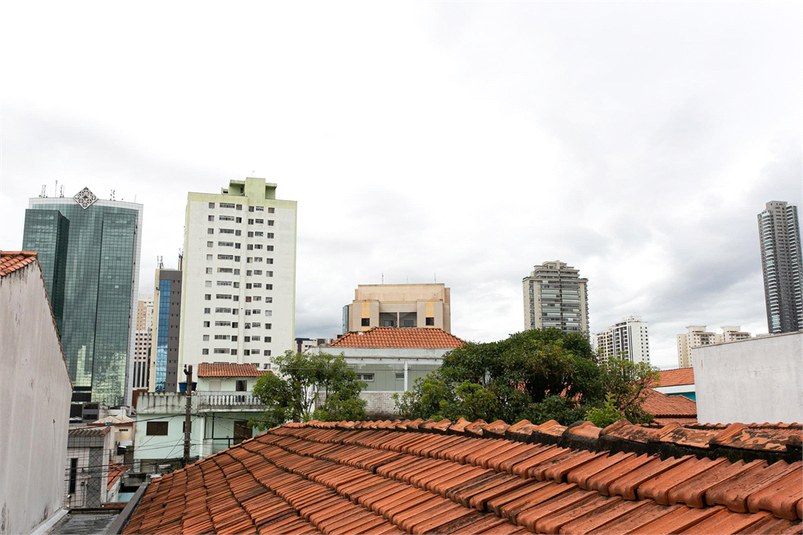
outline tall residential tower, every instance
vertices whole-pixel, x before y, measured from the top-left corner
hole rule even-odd
[[[139,204],[98,199],[87,187],[71,198],[31,198],[25,216],[23,248],[38,253],[46,286],[53,305],[53,311],[74,389],[71,416],[80,416],[83,403],[93,402],[113,406],[130,405],[134,352],[143,206]]]
[[[801,272],[803,268],[803,261],[801,249],[801,238],[797,207],[781,201],[766,202],[766,209],[757,215],[768,325],[769,333],[774,334],[803,330],[803,282]]]
[[[638,316],[629,316],[624,318],[619,322],[597,335],[597,347],[599,351],[600,361],[606,361],[612,357],[625,359],[635,363],[644,362],[650,364],[648,325]]]
[[[524,316],[524,325],[526,330],[533,329],[558,328],[565,332],[589,333],[587,289],[587,279],[579,277],[579,270],[559,261],[548,262],[535,266],[529,277],[523,278]]]
[[[219,194],[189,193],[186,215],[181,317],[181,351],[180,363],[197,365],[202,362],[219,362],[258,365],[260,369],[269,369],[272,358],[294,348],[294,333],[296,256],[296,201],[276,200],[276,184],[267,183],[262,177],[231,181]]]

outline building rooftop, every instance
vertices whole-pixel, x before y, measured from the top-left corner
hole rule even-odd
[[[126,466],[112,462],[110,461],[109,465],[108,474],[107,490],[111,490],[114,486],[114,485],[123,475],[128,469]]]
[[[200,378],[205,377],[258,377],[270,372],[267,370],[260,370],[253,364],[216,363],[200,363],[198,366],[198,372],[197,376]]]
[[[349,332],[331,343],[329,347],[385,348],[439,348],[452,349],[462,347],[466,342],[439,328],[406,328],[384,327],[374,327],[364,332]]]
[[[68,437],[98,437],[103,436],[110,432],[111,428],[110,426],[92,426],[81,424],[75,426],[71,426],[68,430]]]
[[[649,388],[644,390],[644,397],[642,407],[645,411],[655,416],[655,422],[664,425],[672,422],[683,423],[695,423],[697,420],[697,409],[696,402],[682,395],[667,395],[653,389]]]
[[[505,422],[420,420],[286,424],[151,482],[123,533],[497,533],[502,534],[531,533],[800,533],[803,495],[800,452],[801,425],[637,426],[623,420],[601,430],[586,421],[567,428],[552,421],[536,426],[525,420],[509,427]],[[789,459],[754,457],[774,452]]]
[[[660,370],[659,384],[655,386],[664,387],[686,385],[690,385],[694,384],[694,373],[693,368],[678,368],[676,369]]]
[[[29,264],[37,261],[37,253],[29,251],[0,251],[0,277],[5,276]]]

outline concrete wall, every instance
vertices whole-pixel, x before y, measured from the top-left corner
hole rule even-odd
[[[803,422],[803,331],[697,348],[693,349],[694,373],[697,399],[698,421],[704,423],[724,423]]]
[[[72,388],[52,317],[38,263],[34,263],[0,278],[0,374],[3,384],[0,394],[0,533],[28,533],[38,524],[57,512],[62,506],[63,480],[66,457],[69,407]]]

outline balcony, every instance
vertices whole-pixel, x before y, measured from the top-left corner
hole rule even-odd
[[[197,410],[202,412],[235,411],[256,411],[261,412],[266,410],[266,406],[250,393],[243,391],[233,392],[229,391],[225,392],[214,392],[202,391],[194,393],[194,406]]]

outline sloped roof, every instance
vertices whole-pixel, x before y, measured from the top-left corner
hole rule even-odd
[[[135,420],[129,417],[121,415],[111,415],[90,423],[86,425],[96,426],[109,425],[131,425],[135,423]]]
[[[660,370],[659,384],[655,386],[665,387],[684,385],[694,385],[694,373],[693,368],[676,368],[678,369]]]
[[[525,420],[512,426],[496,422],[395,421],[286,424],[151,482],[123,533],[501,533],[658,533],[801,533],[802,461],[731,461],[722,456],[664,455],[659,448],[655,453],[638,453],[631,445],[673,437],[681,448],[685,427],[646,428],[621,421],[602,430],[587,422],[567,428],[551,421],[536,427]],[[799,460],[801,425],[762,430],[792,452],[792,457]],[[752,428],[737,423],[741,427],[716,430],[723,444]],[[764,447],[756,440],[751,447]]]
[[[270,372],[267,370],[260,370],[253,364],[217,363],[200,363],[198,367],[198,377],[258,377]]]
[[[0,277],[5,276],[29,264],[37,261],[37,253],[29,251],[0,251]]]
[[[646,388],[643,392],[643,401],[642,408],[647,412],[654,415],[657,418],[696,418],[697,414],[696,402],[682,395],[667,395],[655,390],[651,388]]]
[[[363,332],[350,332],[329,344],[330,347],[381,348],[413,348],[452,349],[461,347],[466,343],[457,337],[439,328],[408,328],[375,327]]]
[[[109,465],[107,483],[107,490],[111,490],[116,482],[119,480],[128,469],[126,466],[114,463],[110,461]]]
[[[68,437],[96,437],[103,436],[110,432],[111,427],[107,426],[88,426],[80,425],[82,426],[70,427],[68,430]]]

